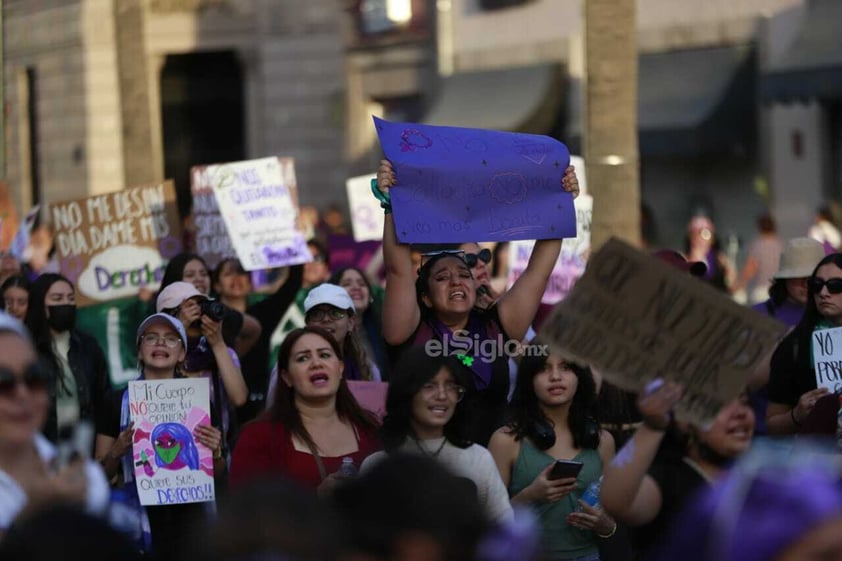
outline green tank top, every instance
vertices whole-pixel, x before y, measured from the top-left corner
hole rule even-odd
[[[565,517],[579,506],[578,502],[591,482],[598,480],[602,472],[601,459],[596,449],[583,449],[572,459],[585,463],[577,478],[577,490],[554,503],[539,502],[530,504],[538,516],[542,527],[542,543],[544,554],[543,558],[554,561],[574,558],[597,553],[596,534],[592,531],[582,530],[566,524]],[[514,496],[529,485],[555,459],[546,453],[538,449],[527,439],[522,439],[520,451],[515,463],[509,488],[510,496]]]

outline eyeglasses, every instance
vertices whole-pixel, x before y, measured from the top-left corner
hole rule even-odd
[[[440,391],[444,391],[445,395],[454,399],[458,402],[462,400],[466,392],[465,388],[453,382],[447,382],[442,385],[431,382],[428,382],[421,386],[421,392],[424,397],[429,398],[438,396]]]
[[[28,367],[24,373],[23,377],[19,377],[12,371],[6,368],[0,367],[0,396],[5,397],[13,397],[19,385],[24,385],[29,392],[40,392],[46,390],[47,380],[46,373],[36,363]]]
[[[311,260],[315,263],[325,263],[327,258],[323,255],[314,255]]]
[[[332,307],[327,309],[313,309],[307,312],[305,316],[305,322],[321,322],[326,320],[331,321],[339,320],[344,318],[348,315],[346,311],[335,307]]]
[[[182,342],[179,337],[168,335],[162,336],[152,333],[142,335],[141,340],[142,344],[149,346],[158,346],[163,342],[164,345],[169,348],[174,348]]]
[[[464,257],[467,264],[470,268],[474,268],[478,263],[479,260],[486,264],[490,263],[492,256],[491,250],[487,248],[483,248],[480,252],[476,254],[472,253],[465,253]]]
[[[814,294],[819,294],[822,290],[822,288],[827,287],[828,292],[831,294],[838,294],[842,293],[842,278],[833,278],[826,280],[815,277],[811,277],[808,281],[809,290]]]

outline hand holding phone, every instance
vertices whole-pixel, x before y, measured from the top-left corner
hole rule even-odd
[[[568,460],[556,460],[551,470],[547,476],[548,480],[555,480],[565,478],[577,477],[584,465],[582,461]]]

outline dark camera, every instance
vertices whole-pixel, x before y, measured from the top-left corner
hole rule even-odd
[[[209,300],[202,301],[201,306],[201,314],[207,316],[216,322],[222,321],[225,314],[225,306],[220,302],[216,300]]]

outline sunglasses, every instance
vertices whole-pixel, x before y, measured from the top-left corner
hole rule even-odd
[[[458,249],[453,250],[444,250],[428,252],[421,254],[421,267],[424,267],[432,258],[440,256],[451,256],[456,257],[463,261],[467,263],[465,251]]]
[[[811,277],[808,281],[808,286],[811,293],[818,294],[821,292],[822,288],[827,287],[828,292],[831,294],[838,294],[842,293],[842,278],[833,278],[825,280],[815,277]]]
[[[465,260],[469,267],[470,268],[474,268],[477,264],[479,260],[486,264],[490,263],[492,258],[492,254],[490,249],[484,248],[478,253],[465,253],[464,256]]]
[[[36,363],[28,367],[24,373],[23,377],[19,377],[12,371],[4,367],[0,367],[0,396],[5,397],[13,397],[19,385],[24,385],[29,392],[40,392],[46,390],[47,382],[47,378],[46,374]]]

